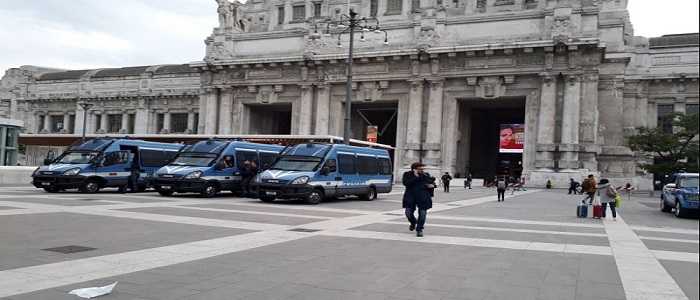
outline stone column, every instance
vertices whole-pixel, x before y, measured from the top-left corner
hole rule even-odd
[[[188,113],[187,125],[187,129],[186,133],[191,134],[195,132],[194,123],[195,118],[195,114],[193,110],[189,110]]]
[[[328,135],[329,133],[330,102],[330,84],[322,84],[317,86],[316,93],[316,114],[315,135]]]
[[[106,133],[108,129],[108,113],[105,111],[104,110],[101,114],[101,121],[99,133]]]
[[[430,87],[429,94],[426,134],[426,142],[424,145],[423,149],[427,150],[425,164],[439,168],[441,165],[441,151],[443,122],[443,79],[436,79],[434,80],[429,80]]]
[[[47,113],[44,114],[43,122],[41,125],[41,133],[49,133],[51,132],[50,121],[50,115]]]
[[[551,170],[554,168],[554,152],[556,148],[554,144],[555,121],[556,103],[556,79],[550,74],[542,74],[542,83],[540,97],[539,116],[538,121],[537,134],[536,159],[535,166],[540,169]]]
[[[561,143],[559,148],[562,153],[559,163],[559,168],[570,169],[579,169],[580,165],[578,157],[579,145],[579,131],[580,109],[581,85],[581,77],[578,75],[568,75],[566,79],[564,95]]]
[[[147,107],[147,99],[138,99],[138,105],[135,116],[135,123],[134,134],[146,134],[150,133],[148,127],[150,116],[149,111]]]
[[[686,112],[686,104],[685,97],[679,96],[681,97],[676,97],[674,104],[674,112],[677,113],[685,114]]]
[[[121,123],[120,133],[128,133],[128,123],[129,115],[127,112],[123,112],[122,114]]]
[[[657,112],[656,103],[654,102],[648,102],[647,111],[647,126],[650,128],[656,128],[657,126]]]
[[[422,137],[422,118],[423,96],[423,92],[424,84],[423,79],[415,79],[409,81],[410,86],[409,95],[409,104],[407,124],[406,135],[406,159],[403,161],[408,164],[421,160],[420,146]]]
[[[85,129],[87,134],[92,133],[96,133],[96,127],[95,129],[96,124],[95,119],[95,111],[89,110],[86,117],[87,117],[87,120]],[[81,125],[82,127],[82,122]]]
[[[639,93],[636,97],[636,120],[637,121],[636,126],[639,127],[648,127],[647,115],[648,117],[648,99],[645,94]]]
[[[219,117],[218,128],[218,133],[230,135],[232,127],[232,113],[234,97],[233,90],[232,88],[226,88],[221,90],[220,101]]]
[[[297,114],[296,118],[298,121],[298,134],[305,135],[312,134],[311,127],[312,123],[313,95],[313,86],[309,85],[300,85],[301,92],[299,102],[298,116]]]
[[[597,158],[597,154],[600,153],[600,147],[598,144],[598,92],[598,74],[585,74],[581,86],[581,101],[579,139],[580,146],[579,159],[582,168],[592,171],[597,171],[598,167]]]
[[[171,132],[171,112],[166,110],[163,114],[164,114],[163,128],[162,133],[163,133],[167,134]]]
[[[69,131],[68,127],[69,125],[70,115],[68,112],[64,112],[63,119],[63,125],[61,131],[60,129],[60,133],[68,133]]]
[[[76,105],[76,114],[74,126],[73,131],[76,134],[82,134],[83,130],[83,124],[84,112],[80,105]],[[86,124],[86,129],[88,126],[88,124]]]
[[[204,134],[216,134],[218,130],[217,129],[218,118],[217,117],[219,108],[218,105],[218,89],[208,89],[203,98],[199,100],[206,103],[206,107],[203,121],[204,123]]]

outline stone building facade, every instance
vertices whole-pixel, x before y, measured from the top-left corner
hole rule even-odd
[[[498,123],[525,123],[525,146],[523,154],[514,160],[532,185],[539,185],[548,179],[560,184],[590,173],[635,183],[642,188],[650,187],[650,178],[635,166],[643,158],[625,146],[625,137],[641,126],[658,126],[659,117],[669,111],[698,111],[698,34],[681,34],[648,39],[634,36],[624,0],[300,0],[250,0],[244,4],[218,0],[219,25],[206,40],[205,60],[183,65],[152,66],[58,72],[31,67],[12,69],[4,76],[0,98],[3,114],[26,121],[26,133],[57,132],[80,133],[83,113],[77,102],[86,101],[97,104],[88,111],[87,132],[238,134],[343,134],[347,44],[347,36],[326,25],[328,20],[338,20],[351,7],[371,25],[378,24],[385,32],[356,32],[353,78],[353,138],[363,138],[367,125],[378,125],[386,137],[381,142],[397,146],[394,155],[396,175],[412,162],[421,160],[436,172],[477,173],[480,177],[491,176],[505,158],[498,154]]]

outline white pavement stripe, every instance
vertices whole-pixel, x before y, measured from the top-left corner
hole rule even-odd
[[[604,246],[581,245],[575,244],[565,244],[534,242],[506,240],[472,238],[445,236],[428,235],[422,238],[416,238],[413,234],[405,233],[395,233],[354,230],[340,230],[320,233],[322,235],[371,239],[376,239],[425,243],[467,246],[519,250],[538,251],[581,254],[602,255],[612,255],[610,247]]]
[[[453,220],[462,221],[477,221],[481,222],[502,223],[533,225],[558,226],[562,226],[584,228],[601,228],[605,227],[601,224],[582,223],[564,222],[542,221],[527,220],[507,219],[495,218],[473,217],[460,217],[444,215],[439,215],[431,214],[430,218],[433,219]]]
[[[258,211],[241,210],[231,209],[209,208],[202,207],[188,206],[177,206],[173,208],[183,209],[196,210],[200,211],[223,212],[249,214],[276,216],[312,219],[325,220],[334,219],[331,217],[327,217],[307,215],[299,214],[281,213]]]
[[[698,253],[692,253],[680,252],[660,250],[651,250],[651,251],[657,259],[662,260],[680,261],[687,262],[699,263],[700,262]]]
[[[694,235],[699,235],[700,231],[696,229],[684,229],[680,228],[660,227],[637,226],[629,226],[632,230],[637,231],[661,232],[666,233],[674,233]]]
[[[696,240],[679,239],[671,238],[666,238],[647,236],[639,236],[640,239],[645,240],[663,241],[674,242],[685,243],[700,244],[700,241]]]
[[[600,233],[592,233],[570,232],[559,231],[537,230],[524,229],[506,228],[487,227],[477,226],[465,226],[461,225],[441,224],[436,224],[432,222],[426,226],[432,227],[453,228],[462,229],[495,231],[527,233],[561,235],[576,236],[601,237],[608,237],[604,234]],[[391,221],[387,222],[381,222],[385,224],[390,224],[405,225],[407,222],[394,222]]]
[[[287,225],[283,225],[263,223],[239,221],[194,217],[148,213],[125,211],[91,209],[80,209],[71,212],[83,214],[107,216],[119,218],[136,219],[163,222],[184,224],[219,227],[233,228],[258,231],[265,230],[275,230],[288,228],[292,228]]]
[[[284,242],[295,240],[309,236],[302,233],[283,231],[268,231],[240,235],[148,249],[55,263],[3,271],[0,271],[0,298],[71,284],[140,271],[232,253]]]
[[[676,282],[658,261],[655,253],[649,250],[630,227],[626,224],[622,218],[618,216],[617,221],[612,221],[605,219],[603,221],[609,240],[627,300],[656,299],[688,299]]]

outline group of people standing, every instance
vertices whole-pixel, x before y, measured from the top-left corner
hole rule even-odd
[[[607,207],[609,206],[614,220],[616,220],[617,215],[616,208],[616,199],[618,196],[618,189],[613,186],[608,179],[604,178],[597,182],[593,174],[591,174],[582,182],[581,187],[586,196],[583,200],[584,204],[587,199],[589,206],[602,206],[601,218],[605,218],[606,216]],[[569,192],[571,195],[572,189],[570,185]],[[574,187],[574,195],[575,191],[576,187]],[[595,198],[597,194],[598,199]],[[594,212],[594,219],[596,216]],[[572,183],[573,179],[571,179]]]

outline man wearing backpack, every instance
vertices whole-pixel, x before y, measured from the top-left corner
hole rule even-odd
[[[594,176],[595,175],[589,174],[587,178],[583,181],[582,186],[583,191],[587,194],[586,198],[582,199],[585,200],[589,199],[589,205],[592,205],[592,203],[594,199],[596,191],[596,183]]]
[[[445,173],[441,178],[442,183],[444,188],[444,192],[449,194],[450,182],[453,179],[451,175],[449,175],[449,172],[445,172]]]
[[[507,186],[507,185],[505,177],[502,177],[498,178],[496,186],[497,186],[498,202],[500,202],[504,201],[505,197],[505,193]]]

